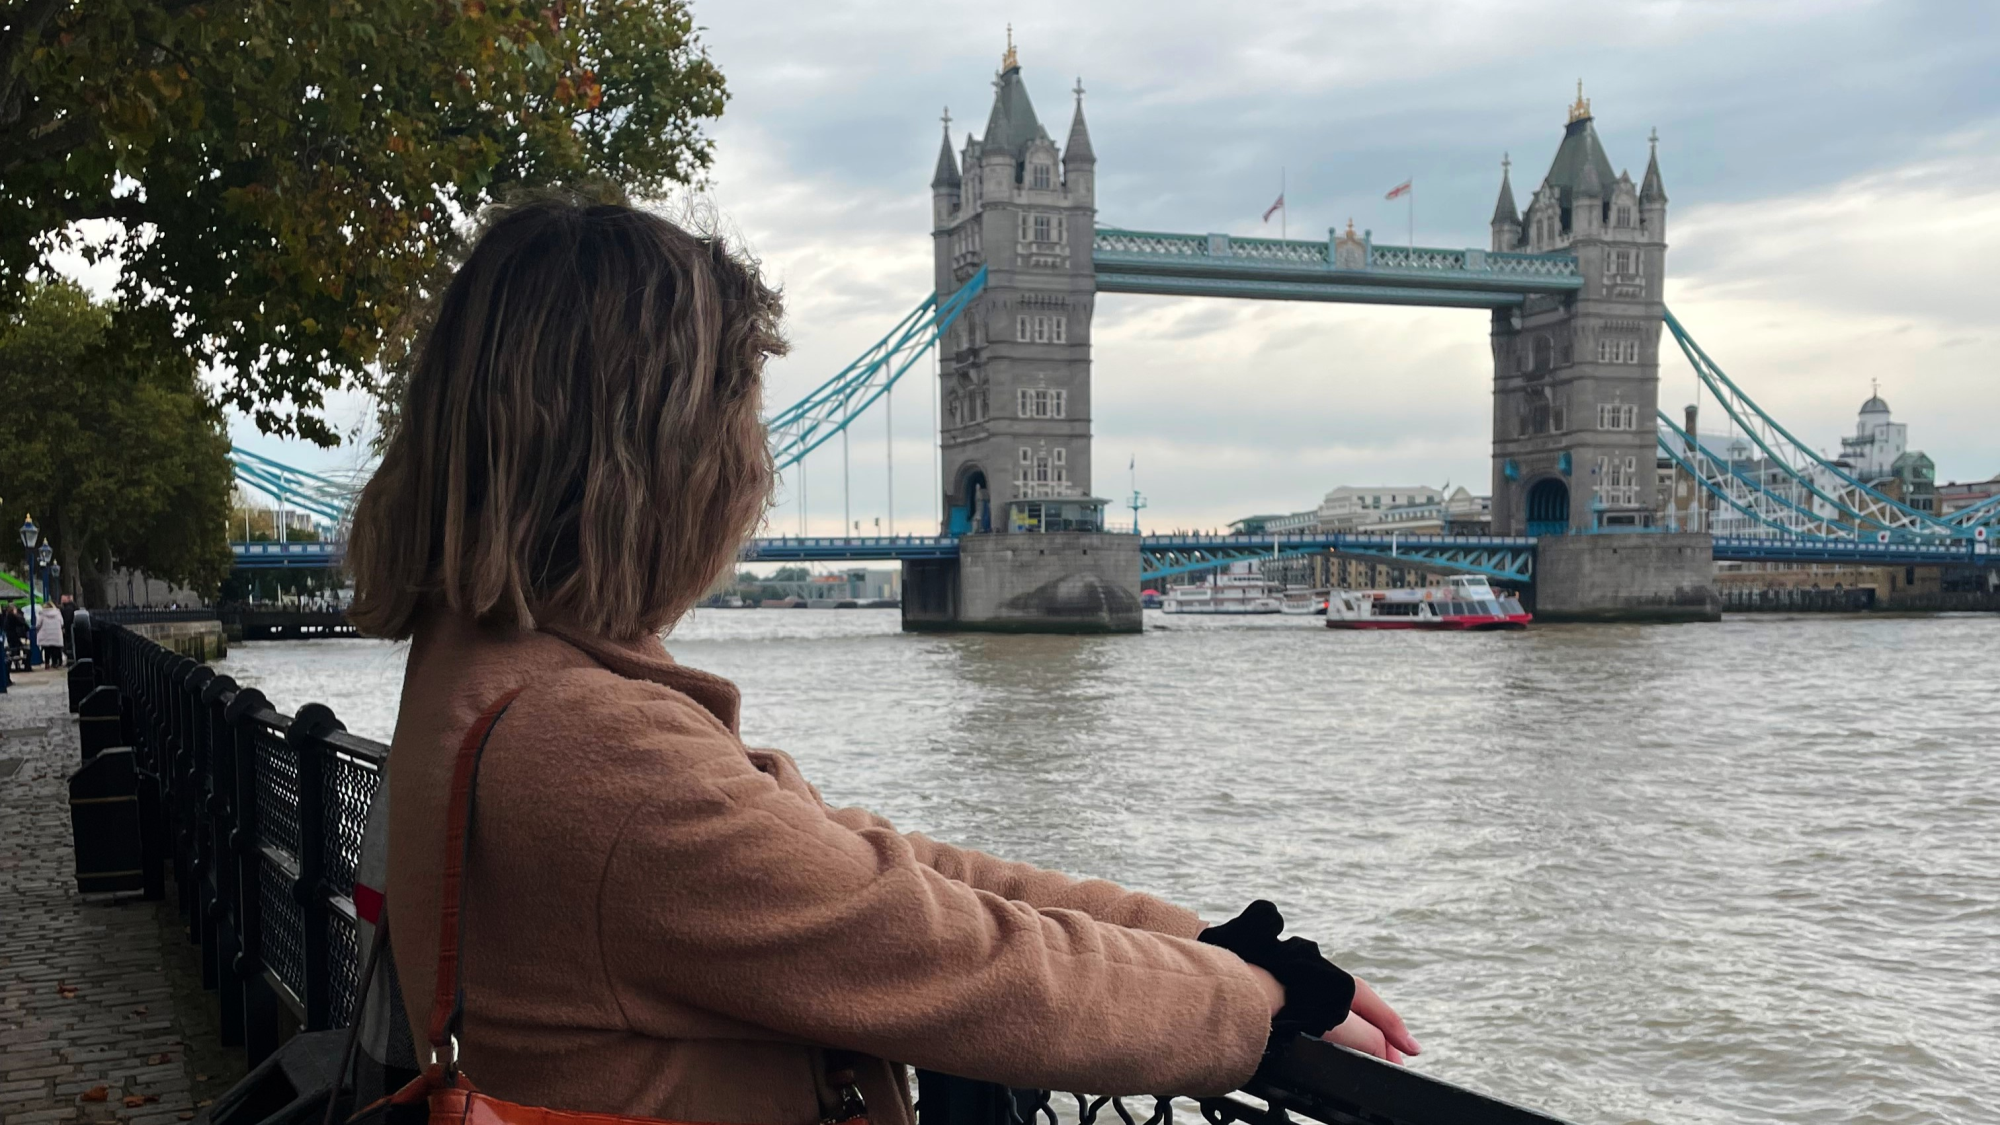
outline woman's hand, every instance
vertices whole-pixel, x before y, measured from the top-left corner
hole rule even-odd
[[[1418,1055],[1422,1049],[1407,1030],[1400,1016],[1361,978],[1355,977],[1355,993],[1347,1020],[1321,1036],[1325,1040],[1397,1064],[1403,1063],[1405,1055]]]

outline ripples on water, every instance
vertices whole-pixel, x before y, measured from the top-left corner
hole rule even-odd
[[[669,638],[678,659],[732,678],[743,688],[745,739],[790,750],[831,801],[868,805],[909,829],[1064,870],[1113,878],[1223,918],[1255,896],[1278,901],[1294,926],[1392,998],[1426,1046],[1422,1069],[1581,1122],[2000,1122],[2000,747],[1995,728],[2000,619],[1735,618],[1719,625],[1543,628],[1511,635],[1333,633],[1298,618],[1195,620],[1150,615],[1143,637],[902,636],[894,611],[705,611]],[[388,738],[405,650],[371,641],[242,644],[222,670],[263,689],[282,710],[324,701],[359,734]]]

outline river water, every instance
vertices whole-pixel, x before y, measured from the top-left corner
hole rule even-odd
[[[677,659],[731,677],[743,688],[745,739],[789,750],[832,802],[861,804],[942,839],[1155,892],[1220,920],[1258,896],[1277,901],[1293,925],[1392,999],[1425,1046],[1421,1069],[1580,1122],[2000,1123],[2000,618],[1739,618],[1712,625],[1547,627],[1510,635],[1334,633],[1305,618],[1149,619],[1145,635],[1104,638],[901,635],[895,611],[701,611],[668,638]],[[281,710],[324,701],[360,735],[389,737],[405,650],[367,640],[241,644],[221,670],[264,690]]]

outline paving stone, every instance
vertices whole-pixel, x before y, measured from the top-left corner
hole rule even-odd
[[[94,1125],[176,1123],[194,1111],[183,961],[193,962],[171,903],[159,905],[134,896],[83,896],[76,893],[65,780],[78,764],[76,727],[61,679],[17,680],[0,699],[0,756],[24,763],[12,776],[0,780],[0,1125]],[[127,1110],[119,1099],[128,1094],[159,1095],[159,1101]],[[101,1084],[110,1092],[105,1103],[80,1103],[80,1094]],[[214,996],[198,993],[192,999],[213,1008]],[[203,1043],[205,1054],[220,1051],[214,1043]]]

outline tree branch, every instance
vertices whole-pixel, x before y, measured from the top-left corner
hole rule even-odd
[[[9,123],[18,118],[20,111],[20,61],[30,42],[40,40],[44,28],[57,12],[68,5],[69,0],[28,0],[12,28],[0,36],[0,123]]]
[[[0,172],[10,171],[24,165],[67,153],[88,141],[98,126],[94,116],[76,112],[65,120],[22,131],[28,134],[24,137],[8,137],[17,130],[0,130],[0,138],[6,138],[0,148],[7,154],[0,162]]]

